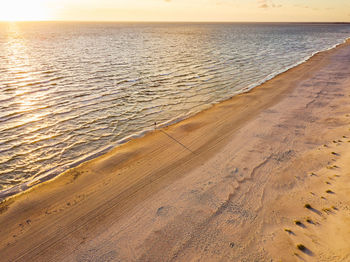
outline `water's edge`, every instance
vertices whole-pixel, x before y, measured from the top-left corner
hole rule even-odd
[[[37,177],[32,180],[18,185],[12,188],[6,189],[0,192],[0,203],[27,191],[28,190],[44,182],[55,179],[69,170],[78,166],[85,162],[92,160],[107,153],[113,149],[130,141],[134,139],[139,138],[144,136],[148,133],[154,131],[154,126],[152,125],[143,130],[139,132],[123,138],[119,140],[115,143],[109,145],[102,149],[92,153],[79,159],[62,170],[55,170],[51,172],[48,172],[41,176]],[[219,101],[210,104],[205,108],[198,111],[194,111],[187,115],[182,117],[177,117],[163,123],[157,123],[157,129],[166,127],[172,125],[189,118],[194,116],[199,113],[208,109],[215,105],[231,99],[236,95],[246,93],[257,87],[278,76],[306,62],[316,55],[320,53],[328,51],[336,48],[344,44],[348,41],[350,41],[350,36],[341,42],[332,46],[313,53],[300,61],[290,66],[270,74],[261,80],[242,89],[229,97]]]

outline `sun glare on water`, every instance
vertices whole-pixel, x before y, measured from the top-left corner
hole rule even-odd
[[[45,0],[0,0],[0,21],[37,21],[44,20],[49,18],[49,13],[45,5]]]

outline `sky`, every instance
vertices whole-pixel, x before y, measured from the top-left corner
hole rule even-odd
[[[350,22],[350,0],[0,0],[0,20],[4,21],[31,20],[57,20],[80,21],[188,21],[243,22]]]

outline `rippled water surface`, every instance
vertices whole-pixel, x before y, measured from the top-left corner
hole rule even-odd
[[[127,137],[149,130],[155,121],[163,124],[176,119],[181,119],[250,88],[262,81],[306,59],[316,52],[329,48],[345,40],[350,34],[350,25],[304,24],[159,24],[91,23],[0,23],[0,191],[3,196],[18,189],[24,183],[49,175],[57,174],[92,155],[118,143]]]

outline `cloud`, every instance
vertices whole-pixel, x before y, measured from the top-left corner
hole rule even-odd
[[[281,4],[277,5],[271,0],[258,0],[259,9],[260,8],[266,9],[269,8],[278,8],[283,6]]]
[[[258,0],[258,1],[259,8],[268,8],[269,6],[267,2],[267,0]]]

